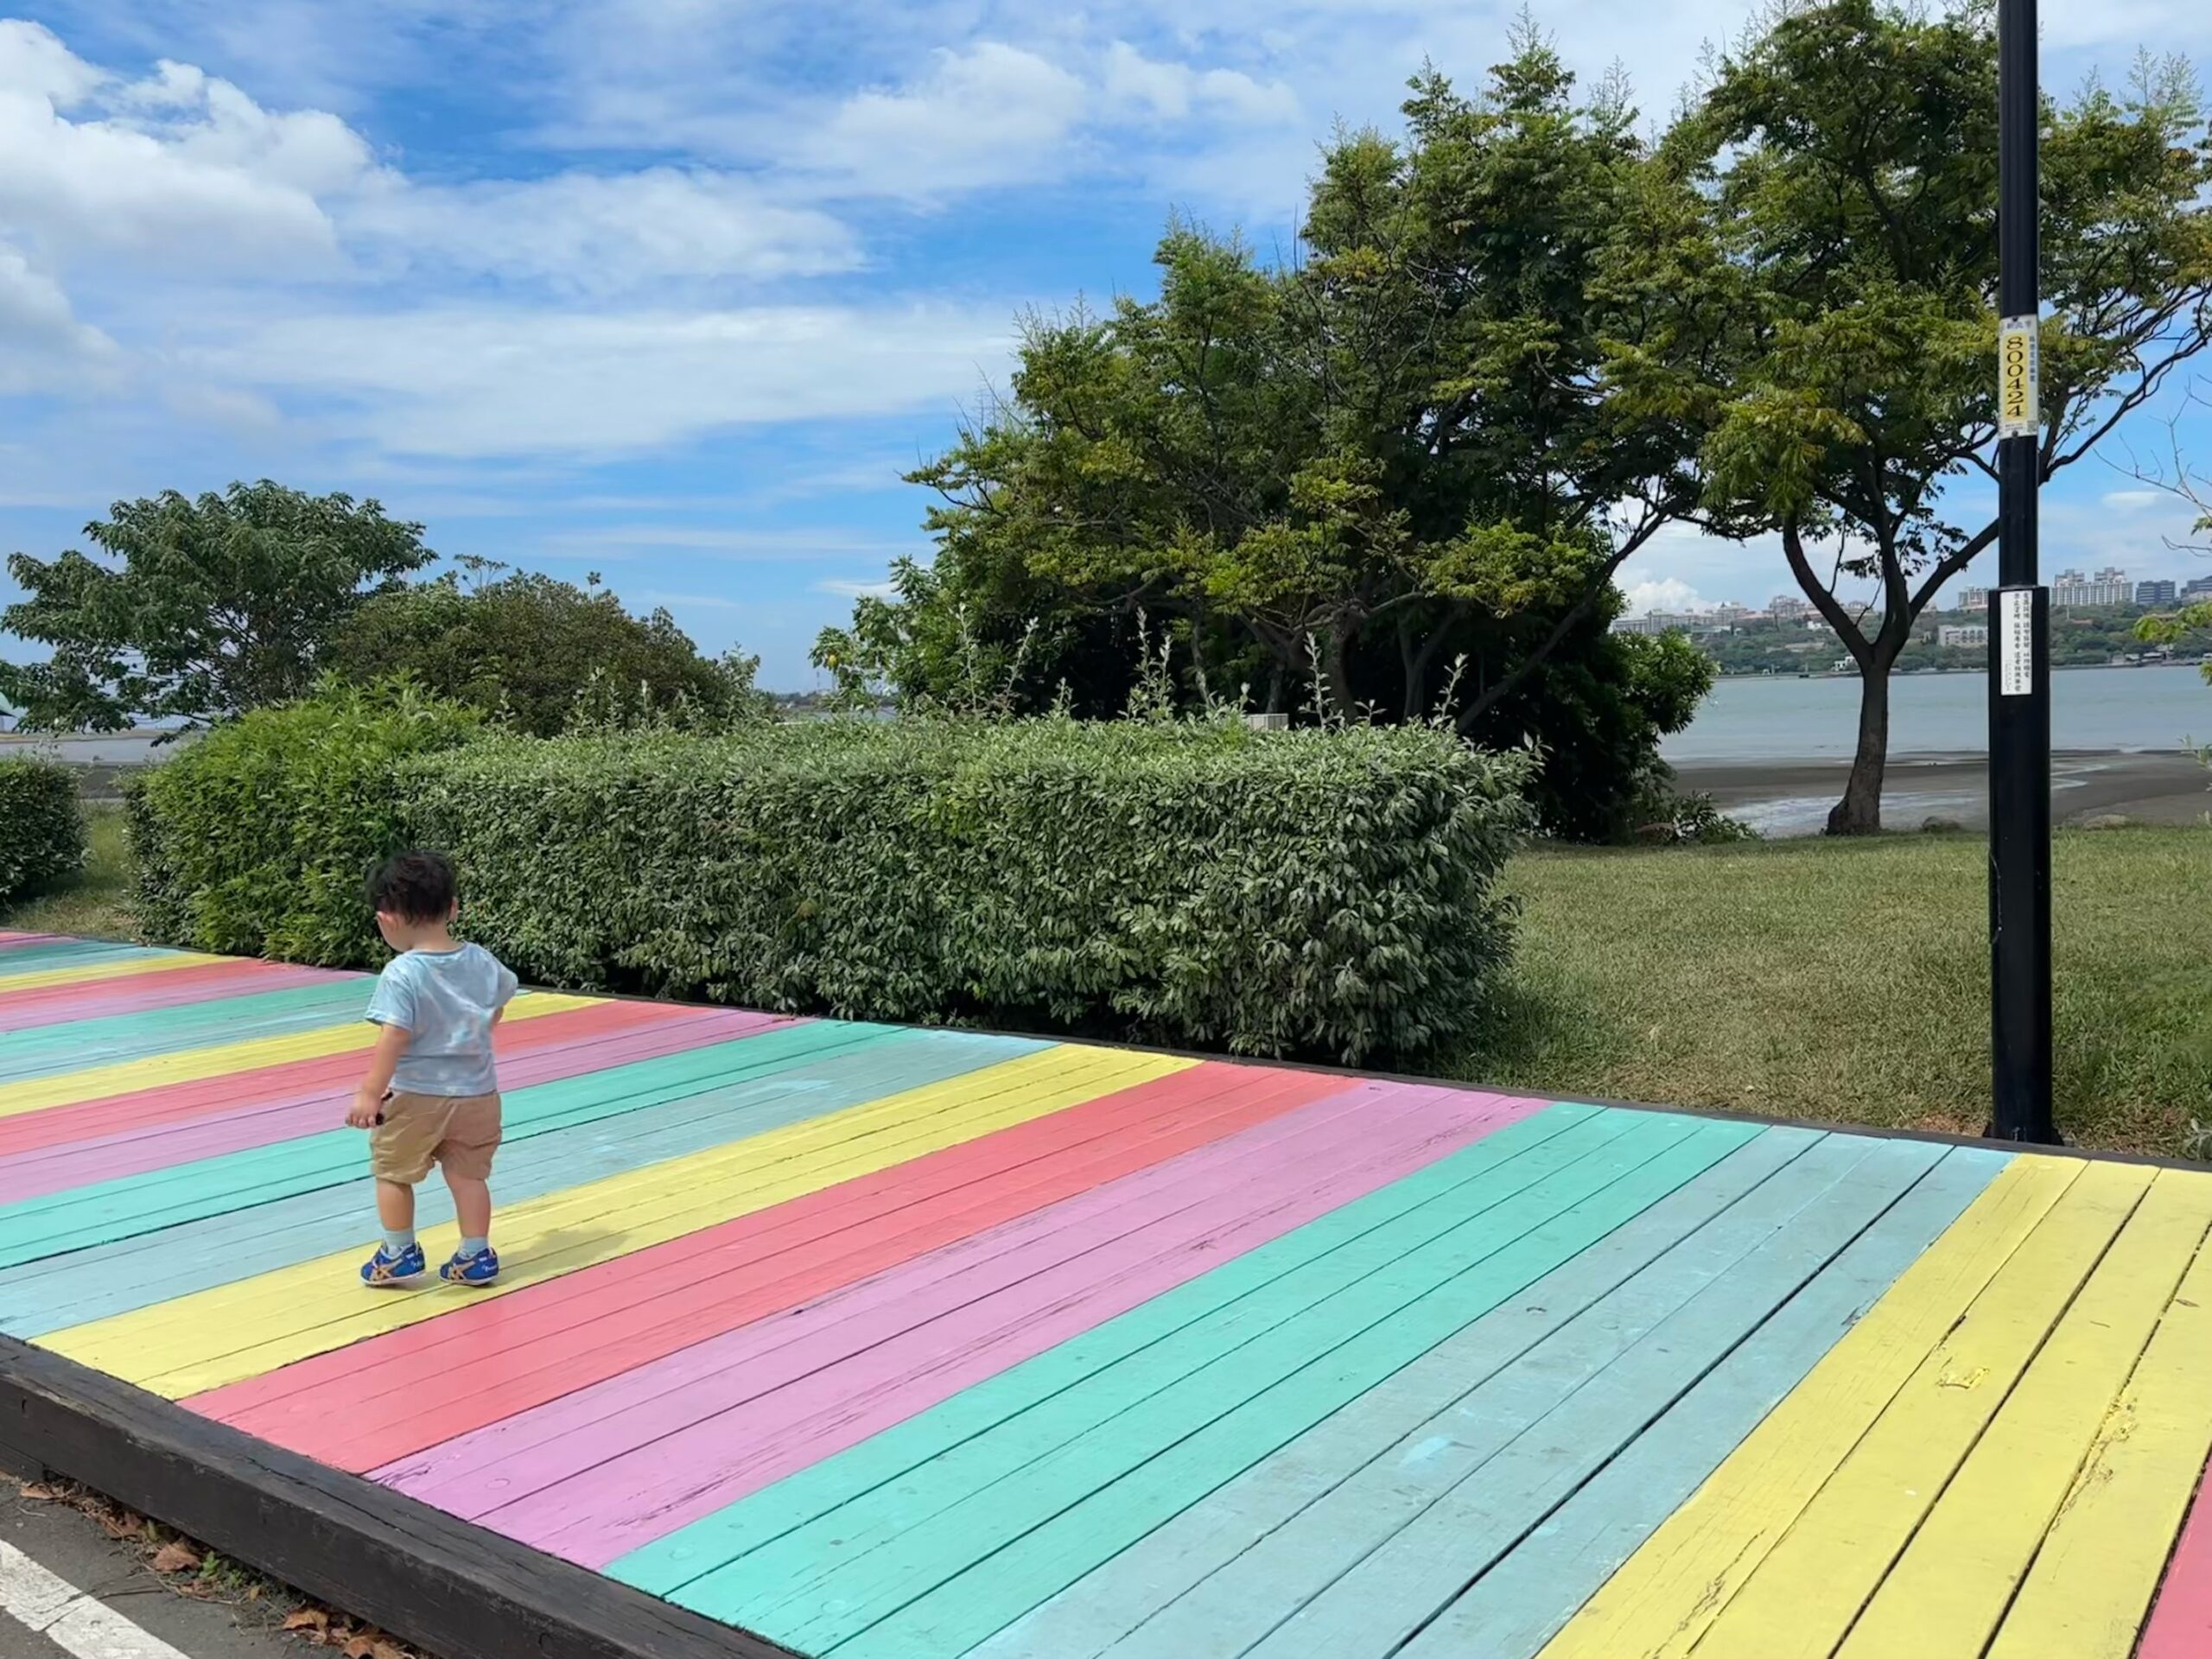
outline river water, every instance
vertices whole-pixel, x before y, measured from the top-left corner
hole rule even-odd
[[[1860,683],[1856,678],[1739,677],[1720,679],[1689,727],[1662,743],[1662,755],[1674,763],[1806,761],[1849,758],[1854,747]],[[2172,752],[2212,741],[2212,692],[2195,665],[2058,670],[2052,676],[2052,741],[2054,750],[2105,753]],[[1987,749],[1987,683],[1979,673],[1898,675],[1892,682],[1891,755],[1975,755]]]

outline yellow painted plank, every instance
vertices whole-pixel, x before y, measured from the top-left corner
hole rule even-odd
[[[375,1029],[363,1020],[352,1019],[329,1027],[175,1052],[0,1084],[0,1118],[160,1086],[171,1085],[367,1048],[374,1041]],[[535,993],[518,997],[510,1007],[507,1020],[523,1020],[588,1006],[603,999],[561,994]]]
[[[1989,1653],[1989,1659],[2125,1659],[2131,1654],[2212,1445],[2212,1247],[2199,1251],[2082,1467]],[[2206,1184],[2212,1177],[2182,1173],[2163,1178]]]
[[[2104,1255],[2142,1200],[2157,1172],[2141,1165],[2097,1164],[2085,1169],[1918,1369],[1726,1606],[1696,1650],[1698,1659],[1828,1659]],[[1933,1651],[1916,1643],[1910,1650],[1918,1658]]]
[[[179,953],[169,956],[95,962],[80,965],[12,974],[0,970],[0,995],[73,984],[89,983],[213,964],[230,959],[224,957],[196,953]]]
[[[1683,1659],[1887,1406],[2087,1166],[2075,1160],[2018,1155],[1680,1508],[1662,1523],[1542,1651],[1541,1659]]]
[[[498,1213],[494,1226],[505,1270],[495,1287],[468,1292],[375,1293],[361,1287],[356,1252],[335,1254],[194,1295],[57,1332],[41,1344],[172,1398],[198,1393],[645,1249],[956,1143],[1187,1068],[1193,1061],[1075,1046],[1063,1046],[702,1153],[550,1194]],[[458,1237],[450,1224],[425,1236],[425,1250],[434,1260],[448,1252]]]
[[[2169,1171],[2158,1178],[1878,1589],[1840,1651],[1840,1659],[1890,1659],[1904,1652],[1935,1659],[1980,1659],[2152,1332],[2212,1226],[2212,1179]]]

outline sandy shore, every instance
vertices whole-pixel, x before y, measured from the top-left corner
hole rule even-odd
[[[2212,772],[2188,753],[2067,753],[2053,755],[2053,816],[2056,824],[2075,824],[2100,817],[2120,817],[2150,824],[2194,824],[2212,810]],[[1840,793],[1849,768],[1845,762],[1701,761],[1677,766],[1678,785],[1687,791],[1710,794],[1720,809],[1769,835],[1815,834]],[[1986,768],[1985,756],[1955,754],[1896,756],[1890,760],[1885,791],[1884,825],[1891,830],[1916,830],[1932,818],[1978,829],[1986,825]]]

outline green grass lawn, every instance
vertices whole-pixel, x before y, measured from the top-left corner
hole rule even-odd
[[[1973,1134],[1986,1121],[1988,1037],[1985,845],[1974,837],[1894,836],[1861,843],[1796,841],[1697,850],[1534,850],[1514,861],[1508,879],[1525,905],[1516,964],[1498,1009],[1493,1035],[1440,1068],[1466,1079],[1556,1096],[1591,1096]],[[2212,830],[2123,830],[2060,834],[2056,849],[2057,1090],[2063,1128],[2081,1144],[2172,1154],[2190,1148],[2192,1120],[2212,1116]],[[93,810],[91,863],[77,885],[0,912],[0,926],[105,938],[129,938],[128,854],[119,811]]]
[[[1857,844],[1804,840],[1699,850],[1532,851],[1514,861],[1509,880],[1525,904],[1519,954],[1493,1037],[1452,1059],[1452,1074],[1508,1088],[1974,1134],[1986,1122],[1988,1035],[1986,846],[1979,838],[1895,836]],[[2212,831],[2190,829],[2062,832],[2055,849],[2056,1095],[2062,1129],[2080,1144],[2172,1154],[2190,1148],[2192,1118],[2212,1119]]]
[[[29,931],[48,931],[83,938],[124,939],[132,936],[133,924],[129,912],[130,856],[123,815],[119,807],[96,804],[86,810],[91,855],[79,880],[65,887],[22,900],[12,906],[0,905],[0,928]]]

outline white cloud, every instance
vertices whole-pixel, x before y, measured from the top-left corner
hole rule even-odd
[[[1124,41],[1116,40],[1107,49],[1103,73],[1103,89],[1109,99],[1144,114],[1177,122],[1201,113],[1220,113],[1242,120],[1268,123],[1295,121],[1303,114],[1298,95],[1281,79],[1263,84],[1242,71],[1218,67],[1201,69],[1185,62],[1150,59]]]
[[[2167,492],[2147,488],[2111,492],[2101,497],[2101,505],[2109,511],[2133,515],[2164,505],[2173,499]]]
[[[113,341],[99,330],[79,321],[66,294],[54,280],[32,269],[18,252],[0,245],[0,393],[79,390],[105,379],[118,369],[120,355]]]
[[[833,579],[816,582],[813,587],[815,592],[850,599],[872,598],[888,599],[896,592],[895,584],[887,580],[869,581],[849,579]]]
[[[1696,589],[1679,579],[1670,577],[1640,581],[1624,588],[1628,615],[1641,616],[1654,611],[1680,612],[1702,607],[1706,602]]]
[[[1050,170],[1086,113],[1089,91],[1078,78],[1033,52],[986,39],[963,50],[940,49],[928,74],[906,86],[863,91],[845,99],[786,151],[791,163],[848,182],[869,193],[927,198],[1033,177]]]

